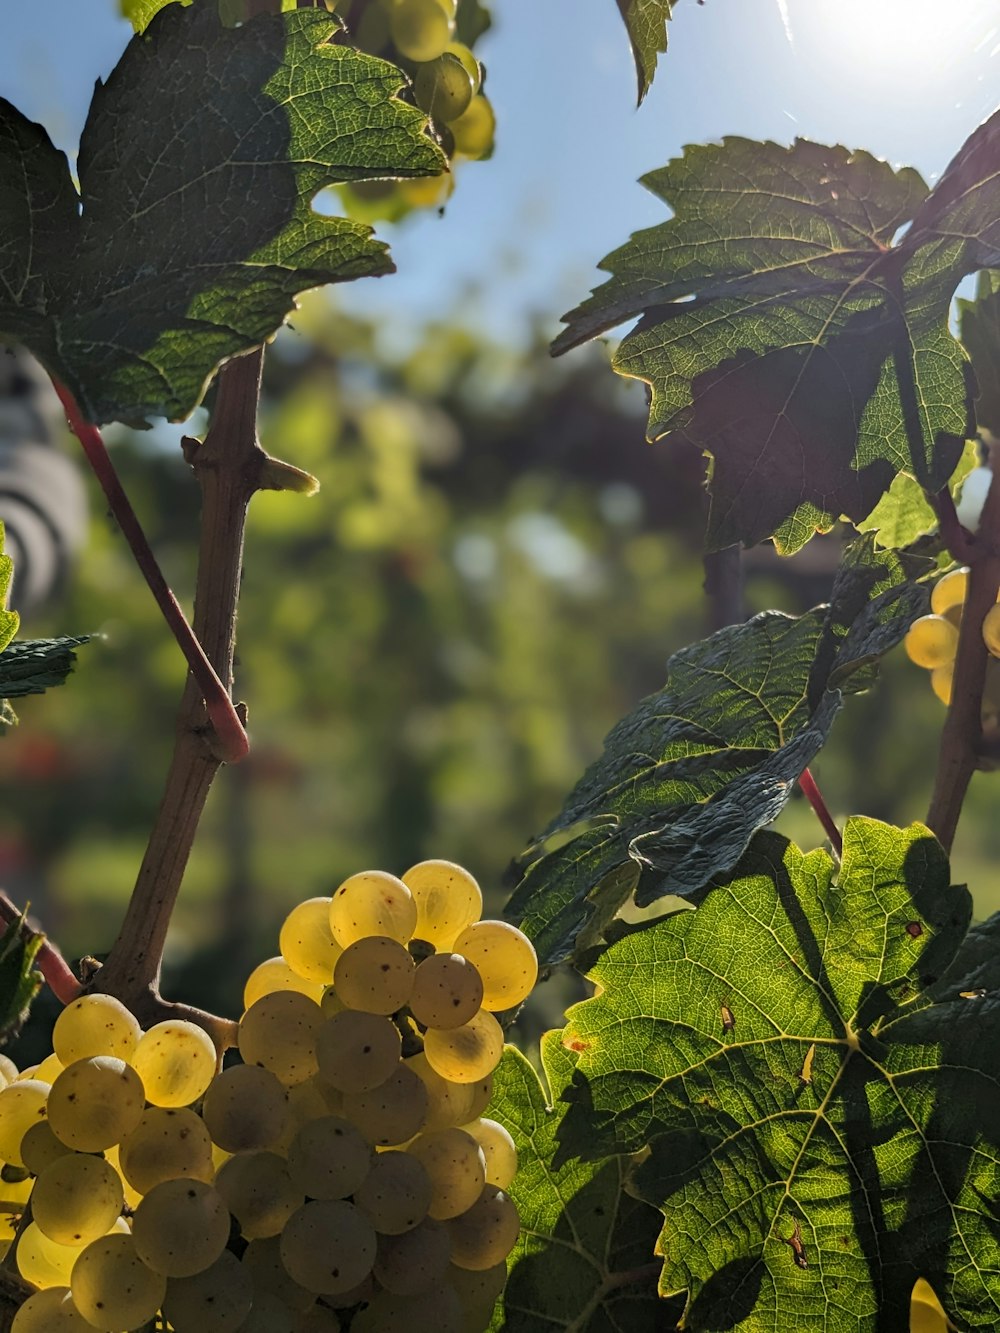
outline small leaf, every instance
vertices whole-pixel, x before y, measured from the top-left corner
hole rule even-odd
[[[659,56],[667,50],[667,24],[671,17],[674,0],[617,0],[618,7],[624,20],[632,48],[638,80],[638,103],[642,103],[653,81]]]
[[[542,1037],[541,1057],[549,1092],[548,1099],[532,1066],[516,1048],[508,1047],[495,1074],[490,1114],[510,1132],[518,1149],[518,1170],[509,1190],[521,1218],[521,1236],[508,1262],[509,1277],[492,1329],[497,1333],[557,1333],[601,1333],[626,1326],[630,1333],[653,1333],[672,1326],[681,1306],[671,1307],[657,1297],[655,1273],[644,1271],[628,1282],[626,1275],[654,1264],[653,1248],[660,1223],[655,1211],[623,1192],[627,1162],[615,1156],[592,1163],[573,1161],[556,1166],[560,1129],[566,1109],[561,1097],[572,1074],[573,1058],[561,1045],[558,1032]]]
[[[24,1021],[31,1002],[42,984],[41,975],[33,969],[34,960],[44,941],[44,936],[23,929],[23,917],[9,925],[0,940],[0,1039],[15,1035]]]
[[[74,667],[76,659],[75,649],[89,642],[89,636],[36,640],[22,640],[11,643],[0,654],[0,698],[12,698],[41,693],[63,683]]]
[[[857,525],[861,532],[874,531],[879,546],[898,549],[909,546],[921,537],[937,530],[938,520],[919,483],[906,473],[899,473],[868,517]],[[949,481],[949,490],[957,497],[966,478],[978,464],[978,447],[976,441],[970,440],[966,444],[958,464]]]
[[[877,552],[870,536],[849,547],[829,604],[796,618],[769,611],[678,652],[668,661],[666,687],[645,700],[606,737],[604,754],[586,773],[544,835],[542,844],[507,906],[506,915],[531,937],[544,963],[586,954],[633,891],[640,906],[669,894],[690,895],[737,863],[755,831],[773,821],[787,802],[799,776],[825,742],[844,695],[870,687],[877,658],[900,641],[913,619],[927,610],[927,593],[907,580],[930,563],[903,563],[895,552]],[[546,852],[544,840],[566,830],[572,835],[567,844]]]
[[[696,912],[679,913],[614,944],[593,970],[600,994],[570,1010],[564,1040],[579,1051],[561,1137],[563,1150],[589,1159],[651,1145],[632,1182],[637,1193],[664,1212],[662,1291],[687,1293],[685,1329],[737,1329],[744,1333],[874,1333],[907,1328],[912,1285],[923,1276],[962,1328],[995,1328],[1000,1314],[996,1197],[1000,1168],[996,1080],[1000,1006],[991,998],[932,1003],[924,978],[940,975],[954,957],[972,912],[969,894],[949,885],[947,857],[922,825],[900,830],[862,818],[847,823],[840,868],[822,850],[806,854],[773,833],[760,833],[731,879],[712,888]],[[730,1008],[735,1025],[727,1032],[718,1021],[722,1003]]]
[[[340,30],[339,19],[315,9],[255,18],[235,28],[222,27],[213,4],[167,4],[129,45],[107,83],[97,85],[80,146],[78,198],[65,160],[41,129],[0,99],[0,335],[26,344],[71,391],[90,421],[140,420],[154,413],[178,419],[188,416],[220,362],[271,337],[306,288],[393,270],[385,248],[364,225],[314,212],[313,199],[326,185],[375,177],[424,176],[440,172],[445,158],[426,133],[426,116],[395,96],[405,77],[394,66],[328,40]]]

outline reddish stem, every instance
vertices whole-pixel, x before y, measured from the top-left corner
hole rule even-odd
[[[825,800],[808,767],[799,776],[799,786],[812,808],[839,857],[843,855],[843,841],[841,833],[833,819]]]
[[[0,917],[6,925],[19,923],[21,931],[30,938],[41,935],[42,943],[36,956],[35,963],[52,992],[63,1005],[69,1004],[81,994],[83,987],[59,952],[44,935],[28,926],[21,913],[5,893],[0,890]]]
[[[73,396],[65,386],[53,377],[53,384],[66,412],[68,423],[80,442],[138,565],[202,692],[208,716],[217,735],[220,757],[231,764],[244,759],[249,751],[248,738],[230,696],[194,634],[178,601],[164,578],[143,530],[117,475],[99,430],[84,418]]]
[[[948,551],[957,562],[962,565],[970,564],[975,557],[976,547],[975,538],[960,522],[950,488],[946,487],[937,493],[927,494],[938,521],[940,534]]]

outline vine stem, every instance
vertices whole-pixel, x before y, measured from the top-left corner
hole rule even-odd
[[[163,795],[121,929],[107,959],[91,980],[90,989],[114,994],[142,1020],[189,1016],[209,1031],[220,1050],[234,1043],[236,1024],[165,1002],[159,995],[160,967],[168,928],[197,828],[212,782],[226,755],[207,716],[200,683],[190,674],[179,707],[174,750]],[[256,421],[264,349],[258,348],[227,363],[220,371],[210,428],[203,442],[185,439],[185,454],[202,488],[202,510],[193,628],[228,697],[232,685],[236,619],[247,506],[256,489],[273,484],[283,465],[269,458],[258,443]],[[246,712],[239,706],[241,729]]]
[[[974,543],[968,559],[970,569],[967,594],[963,610],[949,706],[941,735],[935,785],[926,822],[947,850],[951,849],[968,786],[979,763],[982,737],[982,699],[988,656],[981,629],[986,614],[996,602],[1000,579],[1000,480],[997,475],[1000,456],[995,445],[989,454],[993,476]]]
[[[803,770],[798,780],[800,788],[812,808],[839,857],[843,856],[843,840],[842,835],[830,812],[825,800],[809,768]]]
[[[928,494],[928,499],[938,520],[940,535],[952,557],[962,565],[969,564],[976,556],[976,542],[974,537],[960,522],[952,494],[949,488],[945,487],[940,492]]]
[[[22,912],[18,909],[6,893],[0,891],[0,918],[7,926],[19,923],[21,932],[31,939],[40,937],[42,941],[35,959],[35,965],[41,973],[50,989],[56,997],[65,1007],[81,994],[83,987],[59,951],[42,932],[33,930],[27,923]]]
[[[180,605],[164,577],[139,521],[120,481],[99,430],[85,419],[71,392],[58,379],[52,378],[53,385],[66,413],[68,424],[79,441],[137,563],[203,694],[209,718],[217,734],[219,747],[226,762],[237,762],[246,757],[249,747],[245,729],[234,708],[229,694],[188,622]]]

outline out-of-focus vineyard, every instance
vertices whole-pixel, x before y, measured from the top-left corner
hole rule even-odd
[[[554,814],[613,723],[663,680],[667,656],[712,627],[700,560],[702,459],[692,450],[644,444],[642,394],[614,378],[600,350],[553,365],[541,346],[513,350],[455,322],[426,328],[405,352],[386,350],[372,328],[345,317],[326,297],[314,296],[268,352],[262,433],[264,446],[321,478],[316,498],[263,492],[251,504],[236,692],[249,703],[252,758],[224,772],[211,799],[174,920],[165,990],[237,1013],[240,975],[275,949],[276,925],[291,905],[370,865],[400,872],[421,857],[444,856],[467,865],[482,880],[490,915],[503,905],[509,862]],[[168,757],[184,664],[95,492],[90,537],[62,596],[26,621],[25,632],[98,632],[66,689],[21,704],[19,727],[0,740],[0,882],[33,910],[70,956],[111,944],[141,856]],[[923,675],[896,654],[877,689],[845,709],[817,772],[835,812],[856,807],[897,823],[924,817],[940,712]],[[192,589],[199,497],[175,437],[121,431],[114,438],[114,455],[169,578],[183,600]],[[795,613],[825,597],[838,543],[833,536],[787,562],[763,547],[744,554],[747,613],[772,604]],[[1000,842],[988,779],[974,787],[956,860],[958,872],[987,885]],[[823,838],[804,802],[794,802],[783,819],[784,829],[813,846]]]

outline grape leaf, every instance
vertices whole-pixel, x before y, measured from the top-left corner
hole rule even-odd
[[[13,573],[13,559],[4,553],[4,526],[0,521],[0,654],[9,645],[19,626],[19,616],[17,612],[6,609],[6,605],[9,598]]]
[[[938,519],[919,483],[907,473],[899,473],[868,517],[857,524],[861,532],[871,531],[875,533],[877,543],[881,546],[898,549],[909,546],[921,537],[936,531]],[[979,454],[977,442],[971,439],[966,444],[961,457],[947,485],[955,498],[960,494],[962,485],[969,474],[978,464]]]
[[[24,930],[22,918],[9,924],[0,940],[0,1039],[15,1035],[25,1019],[29,1005],[42,984],[41,975],[33,968],[34,961],[44,941],[44,936]]]
[[[522,1221],[519,1240],[508,1262],[508,1280],[491,1328],[497,1333],[616,1333],[653,1333],[666,1327],[667,1314],[680,1315],[680,1304],[668,1305],[656,1295],[655,1273],[642,1271],[630,1282],[624,1275],[649,1268],[660,1221],[656,1211],[623,1192],[627,1162],[616,1155],[591,1164],[577,1161],[554,1165],[565,1106],[560,1100],[573,1072],[573,1057],[560,1045],[560,1033],[547,1033],[541,1040],[541,1058],[549,1093],[548,1099],[532,1066],[519,1051],[509,1045],[495,1074],[489,1114],[510,1132],[518,1149],[518,1171],[509,1189]]]
[[[708,547],[773,539],[780,551],[791,553],[842,515],[864,520],[899,471],[907,471],[929,492],[945,485],[973,428],[971,376],[963,349],[947,325],[954,288],[990,248],[976,239],[998,212],[1000,185],[987,183],[934,212],[926,206],[937,198],[911,168],[895,171],[869,154],[797,140],[790,148],[730,137],[720,145],[689,147],[681,157],[642,181],[675,212],[670,221],[640,232],[601,263],[612,277],[570,315],[552,350],[557,354],[624,321],[641,317],[613,354],[618,372],[647,382],[651,392],[649,437],[686,436],[711,456]],[[974,160],[985,170],[986,148]]]
[[[123,17],[129,20],[137,33],[142,32],[148,25],[156,14],[167,5],[173,3],[179,3],[185,6],[191,5],[194,0],[120,0],[120,11]]]
[[[684,649],[669,659],[665,688],[642,701],[606,738],[603,756],[585,773],[531,855],[535,855],[504,913],[531,937],[542,961],[548,963],[586,954],[633,891],[640,906],[668,894],[689,895],[737,863],[755,831],[774,820],[787,801],[799,776],[825,742],[845,694],[867,688],[873,682],[873,660],[900,641],[913,619],[927,610],[927,593],[906,580],[910,573],[931,568],[920,561],[905,565],[895,552],[877,552],[870,536],[849,547],[829,603],[797,618],[768,611]],[[564,844],[547,851],[546,842],[556,837]]]
[[[293,308],[296,294],[315,285],[392,271],[392,263],[367,226],[314,212],[311,200],[324,185],[373,177],[429,175],[441,171],[445,158],[426,133],[426,116],[394,97],[404,78],[394,66],[327,40],[341,28],[337,18],[315,9],[258,17],[236,28],[223,28],[212,3],[168,4],[130,44],[108,82],[96,88],[80,147],[78,197],[65,162],[41,127],[28,122],[9,102],[0,103],[0,336],[26,344],[73,393],[90,420],[139,420],[154,413],[182,419],[194,408],[219,362],[268,338]]]
[[[75,649],[89,641],[89,636],[35,640],[12,641],[0,654],[0,698],[12,698],[41,693],[56,686],[63,684],[75,665]]]
[[[667,24],[671,17],[674,0],[617,0],[619,10],[625,23],[632,49],[638,80],[638,103],[642,103],[653,81],[659,56],[667,50]]]
[[[925,1277],[962,1328],[996,1328],[1000,1313],[996,1199],[1000,1172],[997,1066],[1000,1006],[993,995],[929,1005],[925,990],[953,958],[968,924],[972,901],[964,888],[949,887],[947,857],[922,825],[900,830],[863,818],[847,824],[840,868],[823,850],[805,854],[775,833],[760,833],[730,881],[714,887],[696,912],[683,912],[618,941],[593,970],[600,994],[570,1010],[564,1039],[578,1055],[561,1134],[562,1152],[589,1159],[650,1144],[649,1156],[635,1172],[632,1188],[664,1212],[662,1292],[687,1292],[684,1328],[752,1333],[893,1333],[908,1326],[910,1295],[915,1279]]]
[[[958,299],[961,339],[971,359],[979,387],[979,395],[976,401],[977,422],[996,436],[1000,436],[1000,272],[985,270],[979,274],[975,300]]]

